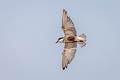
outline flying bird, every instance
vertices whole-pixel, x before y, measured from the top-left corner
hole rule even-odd
[[[63,10],[62,19],[62,28],[64,32],[64,37],[57,38],[59,39],[55,42],[58,43],[64,43],[65,44],[64,49],[62,53],[62,66],[63,70],[68,67],[68,64],[70,64],[74,57],[76,52],[77,44],[78,42],[82,48],[84,46],[86,45],[86,35],[84,34],[79,35],[81,36],[77,36],[75,27],[71,19],[67,14],[67,12],[64,8]]]

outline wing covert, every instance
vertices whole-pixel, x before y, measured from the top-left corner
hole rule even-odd
[[[62,28],[64,32],[64,35],[67,37],[72,36],[76,36],[76,30],[72,21],[70,17],[68,15],[67,17],[67,12],[64,8],[63,10],[62,21]]]
[[[68,64],[70,64],[74,57],[76,52],[77,43],[76,42],[74,43],[65,43],[65,45],[62,55],[62,65],[63,71],[66,67],[67,69]]]

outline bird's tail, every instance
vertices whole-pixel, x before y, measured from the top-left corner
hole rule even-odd
[[[84,38],[85,41],[86,39],[86,35],[84,33],[78,36]]]
[[[80,43],[81,47],[84,47],[86,44],[86,35],[84,34],[82,34],[78,36],[84,39],[83,42],[79,42],[79,45]]]

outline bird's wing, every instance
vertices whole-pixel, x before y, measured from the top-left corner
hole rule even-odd
[[[66,42],[64,48],[62,55],[62,65],[63,71],[66,67],[67,69],[68,64],[70,64],[74,57],[76,52],[77,43],[76,42],[72,43],[73,42],[69,43]]]
[[[76,30],[72,21],[70,17],[67,16],[67,12],[64,8],[63,10],[62,21],[62,28],[64,32],[64,34],[66,38],[72,36],[76,36]]]

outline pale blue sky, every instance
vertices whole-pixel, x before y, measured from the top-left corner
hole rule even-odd
[[[120,23],[120,0],[1,0],[0,3],[0,80],[120,80]],[[55,44],[57,38],[63,36],[63,32],[61,28],[61,21],[62,11],[64,7],[68,11],[68,15],[72,18],[78,33],[79,34],[85,33],[87,36],[87,43],[86,47],[82,48],[78,46],[75,58],[65,71],[62,70],[61,65],[62,56],[62,52],[64,45],[62,44]]]

